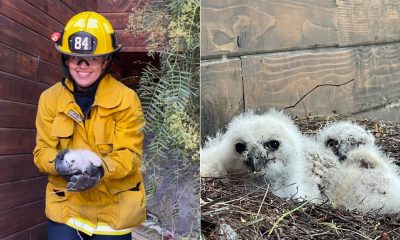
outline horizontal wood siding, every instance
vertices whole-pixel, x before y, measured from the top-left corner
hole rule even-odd
[[[38,98],[43,91],[55,83],[61,80],[60,57],[49,37],[55,31],[61,30],[67,21],[75,14],[82,11],[97,9],[97,1],[93,0],[89,1],[65,0],[56,1],[50,0],[5,0],[0,2],[0,26],[2,30],[0,37],[0,160],[1,167],[0,172],[0,239],[15,240],[47,239],[44,206],[44,196],[47,177],[40,174],[33,161],[32,152],[36,143],[35,119],[36,115]]]
[[[5,44],[23,52],[27,54],[35,56],[38,59],[43,59],[49,62],[57,64],[59,63],[59,55],[55,49],[54,46],[49,37],[47,38],[42,36],[37,33],[32,31],[21,24],[14,21],[4,16],[0,15],[0,26],[2,30],[2,34],[0,36],[0,41]]]
[[[396,0],[380,1],[363,1],[359,0],[341,1],[324,0],[320,1],[308,0],[275,0],[261,1],[253,0],[243,1],[239,0],[225,1],[215,1],[203,0],[201,7],[201,54],[203,58],[213,58],[224,55],[244,55],[265,52],[302,49],[325,46],[343,46],[400,41],[400,2]]]
[[[35,118],[37,109],[36,105],[30,105],[26,104],[0,100],[0,130],[1,134],[0,138],[6,141],[6,136],[5,132],[9,128],[21,128],[26,129],[33,130],[35,126]],[[11,144],[11,142],[8,142],[3,145],[7,146]],[[28,139],[24,141],[29,141]]]
[[[339,113],[343,114],[359,112],[387,104],[400,98],[400,60],[400,43],[375,46],[367,46],[348,48],[314,50],[247,56],[243,57],[244,95],[247,109],[276,107],[282,109],[293,105],[305,94],[318,84],[341,84],[353,79],[355,81],[340,87],[321,87],[310,94],[295,108],[289,110],[296,115]]]
[[[98,0],[98,12],[108,19],[114,28],[118,41],[118,43],[123,45],[122,52],[147,52],[146,47],[146,40],[145,36],[139,36],[135,37],[131,34],[125,31],[128,21],[128,17],[134,10],[142,7],[148,1],[138,0]]]
[[[62,24],[31,4],[31,3],[21,0],[3,0],[2,5],[0,9],[0,13],[19,23],[23,23],[25,27],[26,27],[32,31],[37,33],[44,37],[49,37],[53,32],[62,29]]]
[[[30,203],[30,202],[43,199],[45,192],[45,188],[43,188],[47,181],[47,176],[41,176],[37,178],[31,178],[23,180],[6,183],[0,185],[0,199],[3,199],[0,203],[0,211],[11,209],[15,207]]]
[[[370,43],[377,43],[399,41],[400,39],[400,26],[399,22],[400,14],[400,2],[396,0],[378,1],[368,1],[355,0],[351,1],[338,1],[337,13],[338,35],[338,42],[340,46],[359,45]]]
[[[5,240],[19,240],[23,239],[34,240],[43,240],[47,239],[47,224],[48,223],[44,222],[30,228],[20,231],[15,234],[10,235],[7,237],[3,239]]]
[[[0,72],[0,91],[1,99],[16,102],[31,104],[36,104],[41,92],[48,88],[47,84],[40,83],[36,81],[29,80],[25,78],[3,72]]]
[[[10,235],[23,231],[32,227],[33,226],[38,225],[46,221],[46,218],[44,214],[44,208],[45,204],[44,200],[37,201],[26,204],[6,210],[0,212],[0,222],[3,224],[0,224],[0,240]],[[25,238],[28,240],[31,238]],[[39,230],[36,229],[32,231]]]
[[[18,155],[0,156],[0,162],[1,166],[3,166],[0,170],[0,187],[2,183],[6,183],[23,180],[29,178],[40,176],[40,174],[37,169],[33,162],[31,154],[22,154]]]
[[[138,8],[142,3],[143,5],[143,0],[98,0],[98,12],[103,13],[113,13],[111,14],[118,13],[129,13],[133,10],[131,9]]]
[[[368,1],[354,0],[344,1],[284,0],[280,1],[274,0],[259,1],[253,0],[212,1],[204,0],[201,4],[201,32],[202,98],[201,102],[202,116],[202,140],[207,135],[212,135],[230,120],[231,116],[250,109],[263,110],[272,107],[280,109],[291,106],[315,86],[323,84],[341,84],[353,79],[351,83],[338,87],[319,87],[311,93],[295,107],[286,110],[294,115],[302,116],[312,114],[353,114],[384,106],[400,100],[400,2],[396,0],[380,1]],[[240,99],[241,106],[236,107],[239,111],[229,111],[236,114],[226,114],[226,110],[231,110],[231,99]],[[234,66],[224,67],[229,62],[236,62]],[[237,79],[243,79],[240,86]],[[238,73],[239,77],[231,77]]]
[[[221,129],[229,119],[243,111],[244,106],[243,97],[242,75],[241,68],[241,62],[239,58],[231,58],[233,59],[222,61],[204,61],[201,65],[201,100],[202,104],[201,109],[201,135],[204,136],[213,135],[217,129]],[[226,79],[230,79],[230,81],[226,81]]]
[[[0,70],[7,73],[25,78],[31,80],[36,80],[37,68],[38,66],[37,61],[34,56],[26,54],[11,47],[0,43],[0,57],[2,61],[0,61]]]
[[[334,1],[323,1],[299,0],[291,1],[287,0],[279,1],[262,1],[252,0],[244,2],[240,0],[228,1],[208,1],[202,1],[202,19],[201,30],[202,38],[201,42],[202,56],[212,56],[233,53],[242,55],[262,51],[273,51],[287,49],[305,48],[317,45],[331,46],[337,43],[336,24],[336,18]]]
[[[36,135],[36,131],[33,129],[18,129],[4,128],[0,128],[0,142],[7,144],[0,145],[0,155],[25,154],[33,153],[32,152],[35,146]]]
[[[92,1],[73,0],[61,0],[62,3],[67,6],[73,11],[75,12],[92,11],[97,11],[97,1],[92,0]]]
[[[78,11],[75,11],[61,1],[47,0],[24,0],[29,3],[36,8],[43,12],[50,17],[53,18],[63,25]]]

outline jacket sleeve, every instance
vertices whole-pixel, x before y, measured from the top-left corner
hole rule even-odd
[[[145,121],[139,98],[130,88],[122,104],[128,104],[127,108],[115,114],[115,126],[113,144],[113,151],[103,158],[104,179],[120,179],[137,172],[141,170],[140,168],[142,163],[143,146],[144,136],[143,129],[145,125]]]
[[[36,128],[37,132],[36,141],[36,146],[33,152],[34,157],[34,161],[40,172],[47,174],[54,175],[58,175],[58,174],[55,168],[54,160],[58,152],[57,148],[58,140],[56,137],[51,137],[51,130],[52,126],[55,116],[55,108],[50,105],[55,104],[53,99],[49,100],[49,92],[45,91],[40,97],[38,105],[38,109],[36,119]]]

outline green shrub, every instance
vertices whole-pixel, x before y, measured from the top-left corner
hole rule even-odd
[[[148,66],[141,78],[138,93],[141,99],[147,122],[145,131],[153,137],[148,147],[146,156],[147,160],[159,160],[166,156],[171,149],[177,150],[188,160],[199,161],[199,131],[199,119],[200,109],[199,94],[200,90],[199,67],[200,60],[199,41],[200,29],[199,0],[167,0],[163,1],[150,1],[143,7],[130,14],[127,31],[137,36],[144,34],[147,38],[149,55],[158,55],[160,59],[160,67]]]

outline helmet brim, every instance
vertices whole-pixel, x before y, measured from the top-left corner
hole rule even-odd
[[[58,44],[55,44],[56,50],[60,52],[62,54],[71,56],[82,57],[96,57],[110,55],[114,54],[118,52],[122,49],[123,45],[118,45],[117,48],[110,52],[99,54],[86,54],[78,53],[66,52],[62,50],[61,49]]]

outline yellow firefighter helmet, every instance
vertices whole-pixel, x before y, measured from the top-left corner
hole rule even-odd
[[[94,12],[87,11],[79,13],[70,19],[62,31],[54,33],[51,38],[56,44],[56,49],[63,54],[69,55],[86,57],[108,55],[116,52],[120,50],[122,46],[117,44],[114,29],[106,18],[99,14]]]

